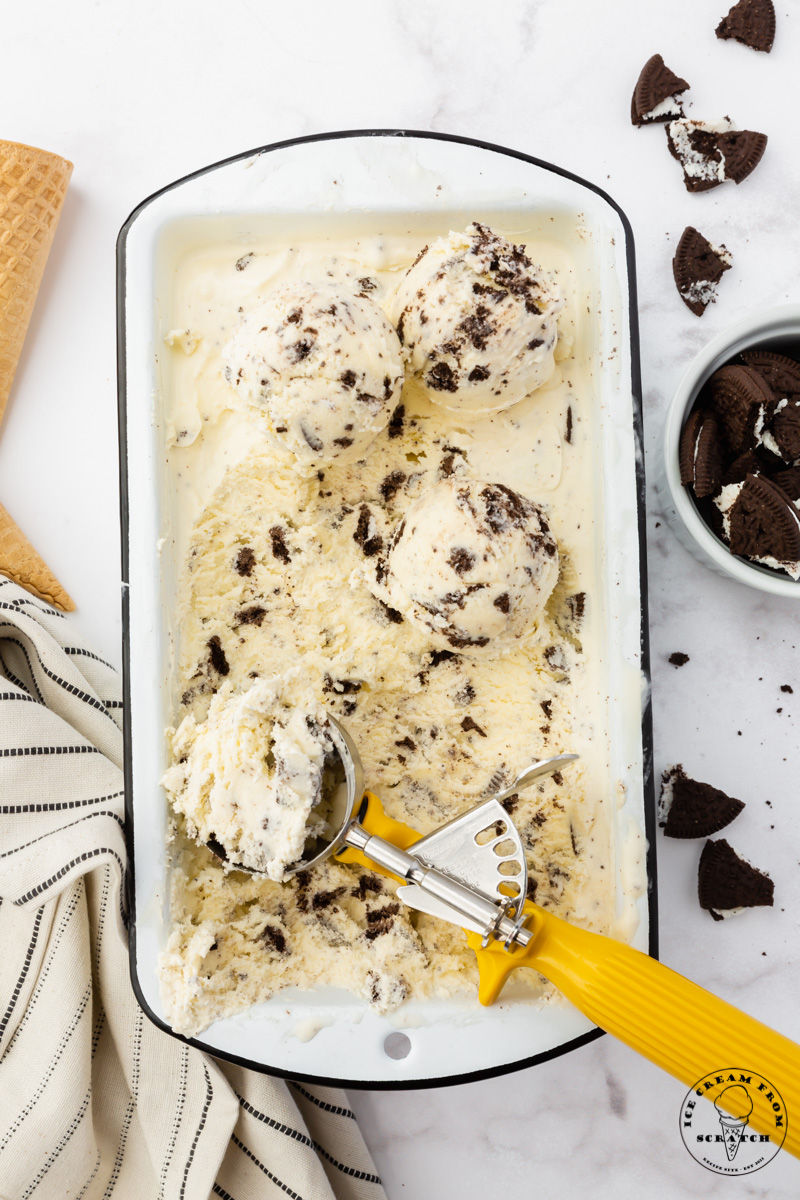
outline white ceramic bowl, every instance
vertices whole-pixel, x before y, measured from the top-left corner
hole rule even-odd
[[[757,346],[800,357],[800,304],[794,303],[772,308],[744,318],[710,341],[692,362],[678,385],[667,416],[663,440],[664,458],[657,489],[663,512],[682,543],[699,561],[717,572],[763,592],[800,600],[800,582],[734,555],[703,520],[690,490],[681,485],[679,461],[679,445],[682,428],[702,386],[712,373],[744,349]]]

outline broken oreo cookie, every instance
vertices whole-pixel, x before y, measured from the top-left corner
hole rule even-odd
[[[773,351],[756,348],[741,351],[740,357],[744,364],[757,370],[764,378],[777,396],[792,398],[796,396],[800,397],[800,363],[784,355]]]
[[[669,121],[665,127],[670,152],[683,168],[685,186],[689,192],[698,192],[711,189],[729,180],[740,183],[755,169],[763,156],[768,140],[766,135],[751,130],[735,130],[729,121],[706,122],[684,118]]]
[[[767,448],[778,455],[786,463],[793,463],[800,458],[800,400],[781,399],[778,403],[768,431],[764,434],[762,439]]]
[[[745,806],[743,802],[730,796],[708,784],[693,780],[685,772],[680,763],[663,771],[659,808],[659,824],[663,829],[666,836],[682,839],[707,837],[721,830],[737,817]]]
[[[723,515],[725,537],[733,554],[745,556],[758,563],[786,571],[793,579],[800,579],[800,513],[786,494],[766,477],[759,475],[747,475],[743,483],[727,485],[714,501]]]
[[[661,55],[655,54],[644,65],[634,90],[631,105],[631,121],[634,126],[663,122],[682,114],[683,110],[679,96],[690,87],[688,82],[679,77],[666,66]]]
[[[722,472],[722,460],[720,448],[720,433],[719,422],[713,413],[696,409],[690,416],[681,435],[680,448],[680,463],[681,481],[684,486],[692,486],[698,500],[712,495],[719,489]]]
[[[752,367],[729,365],[721,368],[713,374],[709,382],[709,393],[714,410],[719,418],[725,440],[731,452],[738,455],[755,446],[757,435],[771,417],[775,406],[774,394],[762,375]]]
[[[710,242],[694,227],[687,226],[680,238],[673,260],[673,275],[678,292],[687,307],[697,316],[702,316],[708,305],[716,300],[716,288],[724,272],[732,266],[732,256],[724,245],[717,246]]]
[[[748,907],[772,906],[774,902],[774,883],[768,876],[755,868],[736,853],[725,839],[707,842],[701,855],[698,876],[698,894],[701,907],[707,910],[716,921],[737,913]]]
[[[774,43],[776,28],[776,16],[772,0],[739,0],[721,21],[716,29],[716,37],[723,40],[734,40],[755,50],[769,53]]]

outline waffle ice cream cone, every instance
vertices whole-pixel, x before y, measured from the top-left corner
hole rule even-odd
[[[747,1126],[747,1121],[720,1115],[719,1119],[722,1131],[725,1148],[728,1160],[732,1161],[735,1157],[745,1130]]]
[[[74,603],[33,547],[14,522],[4,507],[0,503],[0,574],[5,575],[41,599],[63,611],[72,611],[75,607]]]
[[[3,417],[11,386],[72,171],[72,163],[54,154],[17,143],[0,141],[0,422]]]

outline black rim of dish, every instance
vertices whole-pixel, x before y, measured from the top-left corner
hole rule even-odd
[[[629,293],[629,318],[634,437],[637,451],[635,464],[637,503],[641,615],[641,668],[648,693],[642,716],[643,784],[648,889],[649,955],[658,958],[656,831],[648,614],[642,400],[634,239],[631,225],[624,211],[605,191],[573,173],[532,156],[484,141],[455,135],[404,129],[358,129],[317,134],[280,141],[239,153],[188,174],[151,194],[134,209],[122,226],[117,241],[117,355],[122,586],[125,817],[128,863],[125,875],[129,918],[129,957],[132,986],[140,1006],[151,1021],[165,1033],[210,1055],[272,1076],[325,1086],[345,1087],[356,1090],[404,1090],[430,1088],[481,1081],[531,1067],[566,1054],[604,1035],[599,1027],[547,1051],[494,1067],[449,1076],[373,1081],[287,1071],[226,1053],[196,1038],[186,1038],[174,1032],[147,1004],[138,980],[136,965],[136,930],[130,679],[129,558],[128,538],[129,520],[127,445],[126,309],[125,305],[126,247],[128,232],[143,210],[159,197],[189,181],[240,160],[291,147],[317,142],[357,138],[407,138],[456,143],[515,158],[570,180],[599,196],[617,213],[624,230]]]

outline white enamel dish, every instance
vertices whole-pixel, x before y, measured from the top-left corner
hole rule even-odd
[[[172,232],[199,218],[314,216],[437,213],[445,229],[463,227],[464,215],[499,211],[574,214],[591,242],[599,417],[596,449],[602,463],[595,498],[603,573],[610,753],[618,893],[637,846],[646,883],[636,901],[638,920],[633,945],[656,954],[654,816],[647,638],[640,382],[632,234],[625,216],[602,191],[566,172],[521,154],[463,139],[396,130],[325,135],[261,148],[199,171],[143,201],[124,225],[118,241],[119,373],[125,687],[126,799],[129,846],[130,961],[134,988],[147,1015],[168,1033],[158,989],[157,964],[168,930],[167,807],[159,781],[165,767],[164,727],[169,723],[170,649],[167,618],[177,586],[176,564],[157,552],[171,502],[164,469],[164,411],[156,360]],[[375,1088],[432,1086],[491,1076],[549,1059],[599,1036],[600,1030],[566,1003],[535,1007],[510,986],[496,1005],[483,1010],[474,1002],[445,1000],[409,1001],[395,1015],[378,1016],[353,995],[328,989],[307,993],[285,991],[238,1016],[217,1021],[190,1044],[249,1067],[292,1078]],[[393,1058],[391,1034],[404,1033],[406,1056]]]

